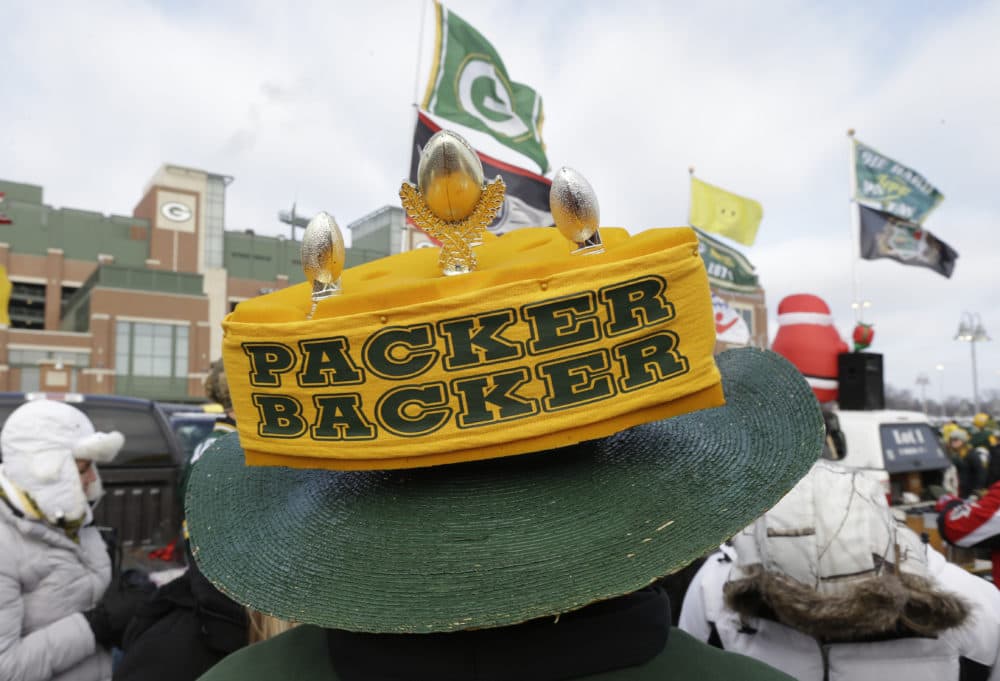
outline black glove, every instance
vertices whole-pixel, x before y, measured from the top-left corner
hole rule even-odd
[[[114,633],[109,614],[104,606],[102,600],[94,609],[82,612],[94,634],[97,644],[106,649],[110,650],[114,643]]]
[[[109,650],[113,647],[121,647],[122,638],[125,630],[139,606],[148,598],[149,591],[131,588],[123,588],[119,584],[110,586],[100,602],[94,608],[83,613],[91,628],[98,644]]]

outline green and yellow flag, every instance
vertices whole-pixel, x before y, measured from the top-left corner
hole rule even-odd
[[[689,224],[705,231],[720,234],[748,246],[753,244],[763,215],[762,205],[755,200],[732,193],[692,177]]]
[[[492,136],[500,143],[528,157],[538,164],[543,174],[550,168],[541,135],[543,116],[541,96],[530,87],[510,80],[502,59],[490,43],[473,27],[436,1],[436,43],[433,66],[422,108],[432,114]]]
[[[918,172],[882,154],[873,148],[854,139],[854,162],[856,182],[855,199],[860,203],[876,204],[879,209],[915,223],[922,223],[925,217],[938,206],[945,196]]]

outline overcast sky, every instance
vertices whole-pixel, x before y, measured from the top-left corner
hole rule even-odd
[[[977,312],[995,341],[977,344],[980,391],[1000,389],[1000,206],[1000,2],[598,2],[452,1],[447,6],[485,34],[504,59],[511,79],[534,87],[545,98],[544,136],[553,168],[568,164],[586,176],[599,196],[603,223],[633,230],[686,224],[690,165],[700,178],[762,202],[765,214],[755,245],[740,248],[755,265],[767,294],[771,336],[776,330],[775,309],[784,296],[805,291],[828,301],[845,341],[853,329],[847,128],[855,128],[859,139],[920,172],[946,196],[924,225],[961,254],[952,279],[885,259],[857,264],[861,289],[876,336],[871,351],[884,353],[887,383],[919,393],[915,378],[923,372],[932,380],[927,394],[972,396],[970,345],[953,340],[963,311]],[[48,204],[130,215],[149,177],[163,161],[234,176],[227,195],[227,228],[288,234],[275,215],[295,202],[307,212],[327,209],[343,225],[385,204],[398,204],[398,189],[408,170],[416,97],[427,84],[433,28],[430,1],[361,2],[166,1],[0,2],[4,31],[0,46],[0,178],[43,185]],[[531,168],[530,160],[507,153],[503,159]]]

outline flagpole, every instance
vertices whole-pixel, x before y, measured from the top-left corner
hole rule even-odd
[[[688,167],[689,177],[689,188],[688,192],[689,196],[689,213],[687,221],[688,225],[691,225],[691,180],[694,178],[695,168],[693,165]]]
[[[414,86],[413,105],[415,112],[415,120],[416,118],[416,112],[419,108],[420,72],[422,61],[423,47],[425,31],[425,24],[427,11],[427,7],[429,0],[425,0],[421,5],[421,15],[417,56],[415,70]]]
[[[425,28],[427,9],[430,0],[425,0],[421,4],[420,22],[414,80],[414,93],[411,106],[412,112],[410,131],[415,128],[419,119],[420,104],[419,100],[420,92],[420,80],[423,50],[423,46],[425,39]],[[403,250],[411,250],[413,238],[412,228],[404,218],[403,225],[404,230],[403,239],[404,243]],[[412,132],[409,132],[409,142],[406,146],[407,150],[406,160],[407,174],[408,174],[413,151],[410,147],[413,141]]]
[[[852,245],[851,250],[852,305],[856,323],[862,321],[863,315],[861,297],[861,287],[858,266],[860,258],[860,224],[856,198],[857,181],[855,159],[855,130],[851,127],[847,132],[849,147],[849,178],[850,186],[848,203],[850,216],[849,228]]]

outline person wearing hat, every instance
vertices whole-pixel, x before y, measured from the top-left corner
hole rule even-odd
[[[187,569],[180,576],[164,585],[138,610],[123,637],[123,656],[115,671],[114,681],[193,681],[227,655],[252,642],[251,613],[216,588],[200,571],[191,557],[186,520],[181,529]],[[212,362],[205,384],[205,396],[225,409],[208,437],[196,447],[185,467],[180,488],[182,496],[192,471],[215,440],[235,431],[232,402],[222,360]]]
[[[959,426],[949,429],[945,437],[946,445],[951,453],[964,456],[968,448],[969,438],[969,434],[967,430]]]
[[[125,442],[120,432],[97,433],[85,413],[65,403],[35,399],[13,410],[0,431],[0,548],[0,673],[4,681],[94,681],[111,677],[111,648],[117,644],[135,605],[134,600],[109,588],[111,563],[107,547],[92,522],[91,506],[103,493],[95,463],[111,461]]]
[[[978,498],[968,500],[952,495],[944,495],[938,499],[935,508],[938,513],[938,527],[940,535],[948,542],[956,546],[966,548],[986,549],[990,550],[992,582],[1000,588],[1000,480],[993,479],[987,490]]]
[[[802,681],[886,679],[992,679],[1000,677],[1000,594],[992,585],[949,562],[893,516],[878,481],[857,470],[822,460],[781,502],[733,538],[732,545],[706,561],[683,601],[680,627],[724,649],[756,657]]]
[[[290,623],[245,608],[221,592],[208,581],[191,558],[185,542],[187,568],[182,575],[162,586],[135,614],[123,637],[123,656],[115,670],[113,681],[193,681],[227,655],[245,646],[268,638],[290,628]],[[214,440],[235,430],[231,401],[221,359],[213,362],[205,385],[207,397],[223,406],[226,415],[220,416],[212,433],[193,453],[188,469],[198,461]]]
[[[212,430],[205,439],[196,446],[186,464],[180,488],[182,499],[190,471],[190,467],[197,462],[214,441],[220,437],[236,431],[235,418],[230,391],[222,359],[211,362],[209,373],[205,380],[204,388],[206,397],[223,408],[223,414],[216,419]]]
[[[979,412],[972,418],[972,431],[970,435],[969,445],[974,448],[981,447],[988,449],[991,445],[991,437],[996,427],[996,423],[986,412]]]
[[[990,487],[1000,480],[1000,428],[994,427],[988,436],[987,443],[987,486]]]
[[[953,418],[945,423],[940,427],[940,431],[942,444],[947,445],[951,431],[961,427]]]
[[[1000,438],[997,434],[997,425],[995,420],[988,414],[984,412],[979,412],[972,418],[972,428],[969,439],[969,446],[982,464],[985,478],[982,482],[981,489],[987,488],[1000,477],[1000,453]]]
[[[751,659],[713,649],[670,627],[670,603],[654,582],[706,553],[779,500],[820,455],[824,426],[818,403],[798,370],[776,353],[744,347],[713,356],[715,333],[711,295],[696,236],[690,228],[652,229],[632,236],[622,229],[573,229],[524,228],[496,238],[484,233],[483,203],[498,206],[496,184],[474,179],[472,150],[444,136],[444,163],[458,166],[400,191],[409,215],[442,242],[442,248],[409,251],[339,272],[336,225],[328,215],[315,217],[303,237],[303,264],[310,281],[243,302],[224,320],[224,357],[239,433],[218,439],[191,472],[185,503],[193,555],[203,573],[222,591],[256,611],[302,623],[288,633],[233,653],[204,675],[205,680],[296,678],[323,679],[787,679],[783,674]],[[587,214],[597,206],[585,182],[564,182],[553,180],[552,196]],[[430,139],[420,162],[443,148]],[[458,217],[440,210],[443,196]]]
[[[970,437],[967,430],[958,427],[950,430],[947,436],[946,452],[955,468],[958,476],[958,495],[963,498],[967,498],[974,494],[983,491],[987,484],[987,473],[988,469],[985,457],[970,446]]]

